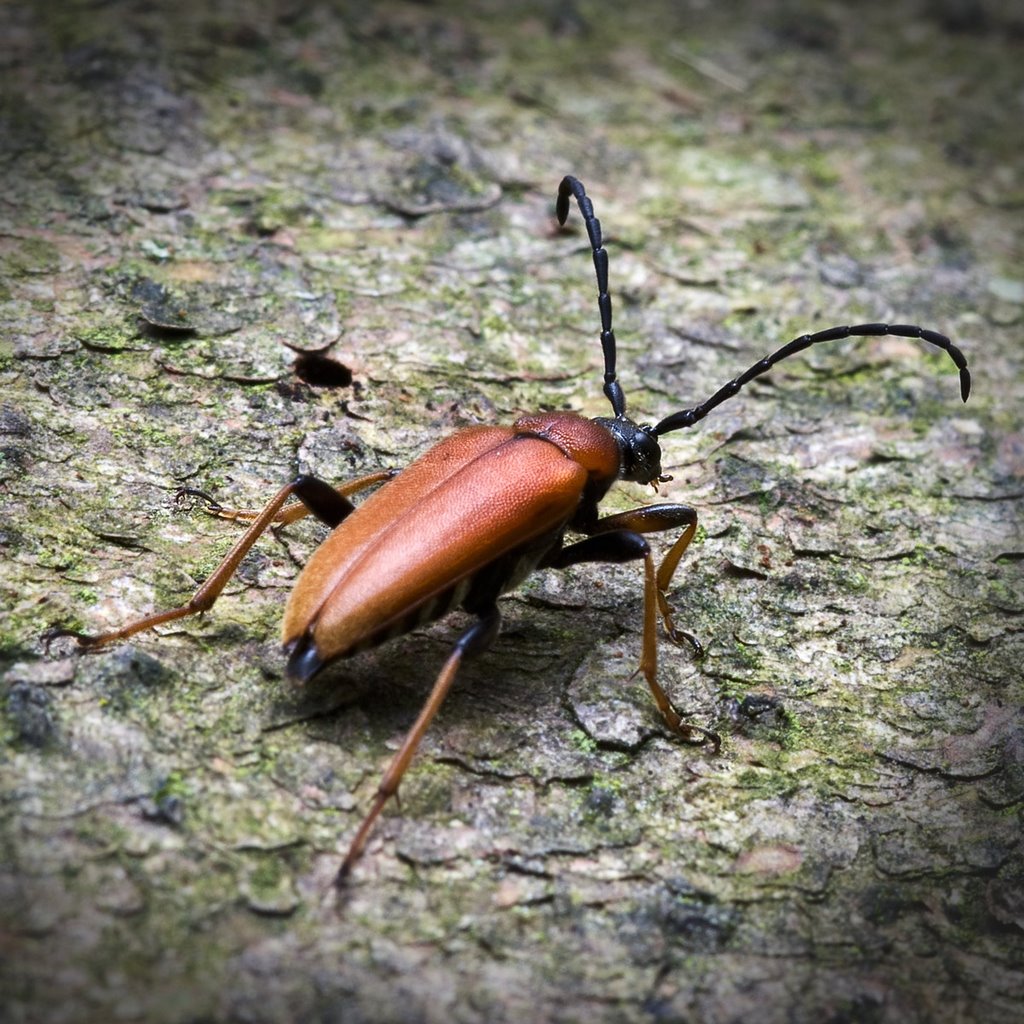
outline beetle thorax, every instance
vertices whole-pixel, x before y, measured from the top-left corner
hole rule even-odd
[[[661,450],[653,426],[639,425],[623,415],[613,418],[597,417],[594,421],[610,433],[618,446],[620,460],[619,479],[645,484],[661,480]]]
[[[617,478],[621,459],[618,445],[600,423],[570,412],[547,412],[521,416],[512,427],[518,434],[525,434],[541,438],[555,445],[574,461],[586,470],[591,482],[600,485],[602,494]]]

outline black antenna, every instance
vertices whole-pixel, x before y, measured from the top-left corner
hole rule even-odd
[[[779,362],[818,343],[841,340],[849,337],[874,336],[897,336],[925,341],[947,352],[959,370],[961,397],[966,403],[971,389],[971,378],[964,355],[945,335],[915,325],[872,323],[848,326],[838,326],[796,338],[770,355],[760,360],[743,373],[721,387],[708,399],[695,407],[672,414],[659,422],[652,430],[658,436],[690,426],[702,419],[712,410],[739,392],[741,388],[755,378],[765,373]]]
[[[566,175],[560,183],[556,203],[556,215],[560,225],[564,225],[568,216],[571,196],[575,197],[589,237],[598,286],[598,302],[602,327],[600,336],[604,355],[604,393],[611,403],[615,417],[624,417],[626,405],[624,394],[615,373],[616,351],[616,341],[612,326],[612,306],[608,288],[608,255],[603,246],[600,222],[594,215],[593,206],[581,182],[573,176]]]
[[[967,402],[971,388],[971,378],[964,354],[946,335],[915,325],[876,323],[838,326],[798,337],[756,363],[743,373],[725,384],[701,404],[668,416],[653,427],[643,427],[644,431],[657,436],[688,427],[701,420],[711,411],[735,395],[750,381],[767,372],[779,362],[816,344],[854,337],[899,336],[926,342],[947,352],[959,371],[962,401]],[[626,402],[615,372],[616,342],[612,326],[612,307],[608,287],[608,256],[603,246],[600,222],[594,215],[592,203],[580,181],[567,174],[560,183],[556,203],[556,214],[559,224],[564,225],[568,215],[571,197],[575,197],[589,237],[598,285],[598,302],[601,319],[601,339],[605,362],[604,393],[611,403],[616,418],[624,418]]]

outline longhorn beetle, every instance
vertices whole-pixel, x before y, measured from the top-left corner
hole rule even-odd
[[[687,505],[664,502],[601,517],[597,504],[617,479],[655,485],[662,481],[660,437],[693,425],[775,364],[814,345],[852,337],[893,335],[922,340],[947,352],[959,371],[962,400],[968,399],[971,382],[964,354],[944,335],[918,326],[876,323],[834,327],[796,338],[722,386],[701,404],[671,414],[654,425],[638,425],[626,415],[625,396],[616,375],[616,346],[608,284],[608,258],[591,201],[578,179],[567,175],[559,184],[556,219],[564,226],[574,197],[586,228],[596,272],[604,365],[604,390],[613,415],[591,420],[567,411],[523,415],[511,426],[474,426],[442,440],[400,473],[377,472],[336,487],[306,474],[286,484],[260,512],[229,511],[198,490],[212,514],[251,521],[224,560],[186,604],[96,636],[55,628],[46,637],[74,636],[84,648],[106,645],[167,622],[209,610],[255,541],[273,523],[289,523],[311,513],[332,529],[299,576],[285,609],[282,636],[289,680],[303,684],[337,659],[371,648],[461,606],[474,619],[454,644],[416,721],[383,776],[369,810],[356,831],[336,879],[340,886],[361,854],[375,820],[398,787],[424,733],[446,697],[463,661],[480,655],[495,640],[500,621],[497,599],[537,568],[562,568],[586,562],[644,562],[643,628],[639,668],[667,725],[686,742],[707,743],[717,753],[720,738],[708,729],[684,722],[657,680],[656,618],[659,614],[671,639],[687,639],[699,654],[697,640],[674,626],[666,595],[678,563],[696,533],[697,513]],[[681,531],[658,567],[644,534],[668,530]],[[374,485],[382,485],[357,507],[349,498]],[[567,532],[583,536],[567,543]]]

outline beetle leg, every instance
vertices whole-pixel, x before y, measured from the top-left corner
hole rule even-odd
[[[388,800],[396,795],[401,780],[426,730],[440,708],[448,693],[463,660],[476,657],[489,647],[498,633],[500,622],[500,614],[496,606],[491,605],[460,637],[441,670],[428,697],[415,722],[405,737],[380,782],[372,806],[359,827],[336,877],[335,885],[339,887],[344,885],[355,863],[359,859],[373,825]]]
[[[236,542],[217,568],[197,590],[186,604],[173,609],[148,615],[116,630],[97,635],[89,635],[58,628],[47,631],[42,639],[47,642],[61,636],[72,636],[82,646],[92,648],[123,640],[139,632],[182,618],[207,611],[215,602],[247,553],[256,541],[276,518],[290,497],[297,496],[304,507],[331,525],[336,525],[356,508],[344,495],[327,483],[311,476],[300,476],[282,488],[258,514],[249,527]]]
[[[699,743],[710,742],[713,754],[718,752],[721,742],[720,736],[715,732],[684,722],[657,680],[657,617],[656,610],[664,601],[664,596],[658,589],[656,569],[653,558],[648,554],[645,560],[644,617],[641,661],[637,671],[642,673],[653,695],[655,702],[669,727],[683,737],[687,742]]]
[[[684,527],[683,531],[673,544],[659,566],[656,575],[656,600],[666,631],[674,643],[685,641],[693,648],[695,658],[703,657],[703,648],[699,640],[692,634],[675,626],[667,599],[666,593],[680,561],[696,533],[697,513],[692,507],[674,503],[659,503],[604,517],[596,522],[593,532],[598,535],[614,530],[624,529],[639,533],[659,532]]]
[[[616,563],[639,560],[645,557],[649,551],[649,545],[636,531],[618,530],[617,531],[588,537],[559,550],[544,561],[541,566],[559,569],[574,565],[591,562]]]
[[[262,510],[256,509],[232,509],[223,507],[207,493],[193,488],[183,488],[177,492],[177,496],[192,495],[201,498],[207,502],[207,512],[217,517],[231,521],[251,522],[258,518]],[[326,518],[306,505],[302,500],[288,503],[279,510],[272,521],[281,525],[287,525],[312,513],[330,526],[335,526],[347,515],[351,508],[339,517]],[[390,469],[373,473],[344,483],[333,488],[337,496],[344,499],[376,484],[383,483],[397,475],[397,471]],[[339,508],[345,507],[338,503]]]
[[[665,504],[652,506],[610,516],[599,520],[592,535],[557,552],[545,561],[546,566],[556,568],[587,562],[621,562],[643,559],[645,564],[644,617],[641,661],[637,671],[642,672],[666,724],[687,741],[698,743],[710,742],[715,753],[720,748],[720,738],[716,733],[684,722],[657,680],[657,614],[660,609],[667,630],[674,640],[683,635],[700,651],[700,644],[694,637],[673,627],[664,593],[683,553],[693,537],[696,527],[696,513],[686,506]],[[645,530],[651,532],[684,524],[688,525],[657,570],[646,540],[639,534]]]

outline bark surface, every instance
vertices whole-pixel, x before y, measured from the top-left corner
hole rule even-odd
[[[3,622],[0,626],[0,986],[4,1021],[703,1022],[1012,1022],[1024,1000],[1024,638],[1024,431],[1020,22],[1001,4],[491,4],[235,4],[5,3],[0,58],[0,478]],[[577,211],[556,231],[554,193],[565,172],[585,182],[607,235],[621,379],[634,415],[650,422],[692,405],[789,338],[839,322],[908,321],[946,332],[968,353],[976,391],[964,407],[947,356],[892,337],[824,345],[773,370],[694,428],[666,437],[664,499],[695,505],[703,524],[669,595],[678,622],[709,647],[702,663],[663,641],[660,678],[678,705],[725,738],[718,757],[672,740],[639,680],[642,574],[635,565],[538,573],[502,605],[504,628],[492,651],[464,671],[339,904],[329,889],[343,849],[465,620],[455,616],[350,661],[304,692],[286,686],[277,635],[287,590],[324,531],[303,521],[264,538],[210,614],[90,655],[39,639],[49,625],[100,631],[186,600],[236,538],[238,528],[174,500],[180,487],[201,488],[227,506],[256,507],[300,471],[340,480],[407,463],[452,429],[560,407],[605,416],[593,270]],[[651,490],[622,485],[608,499],[609,511],[651,501]]]

